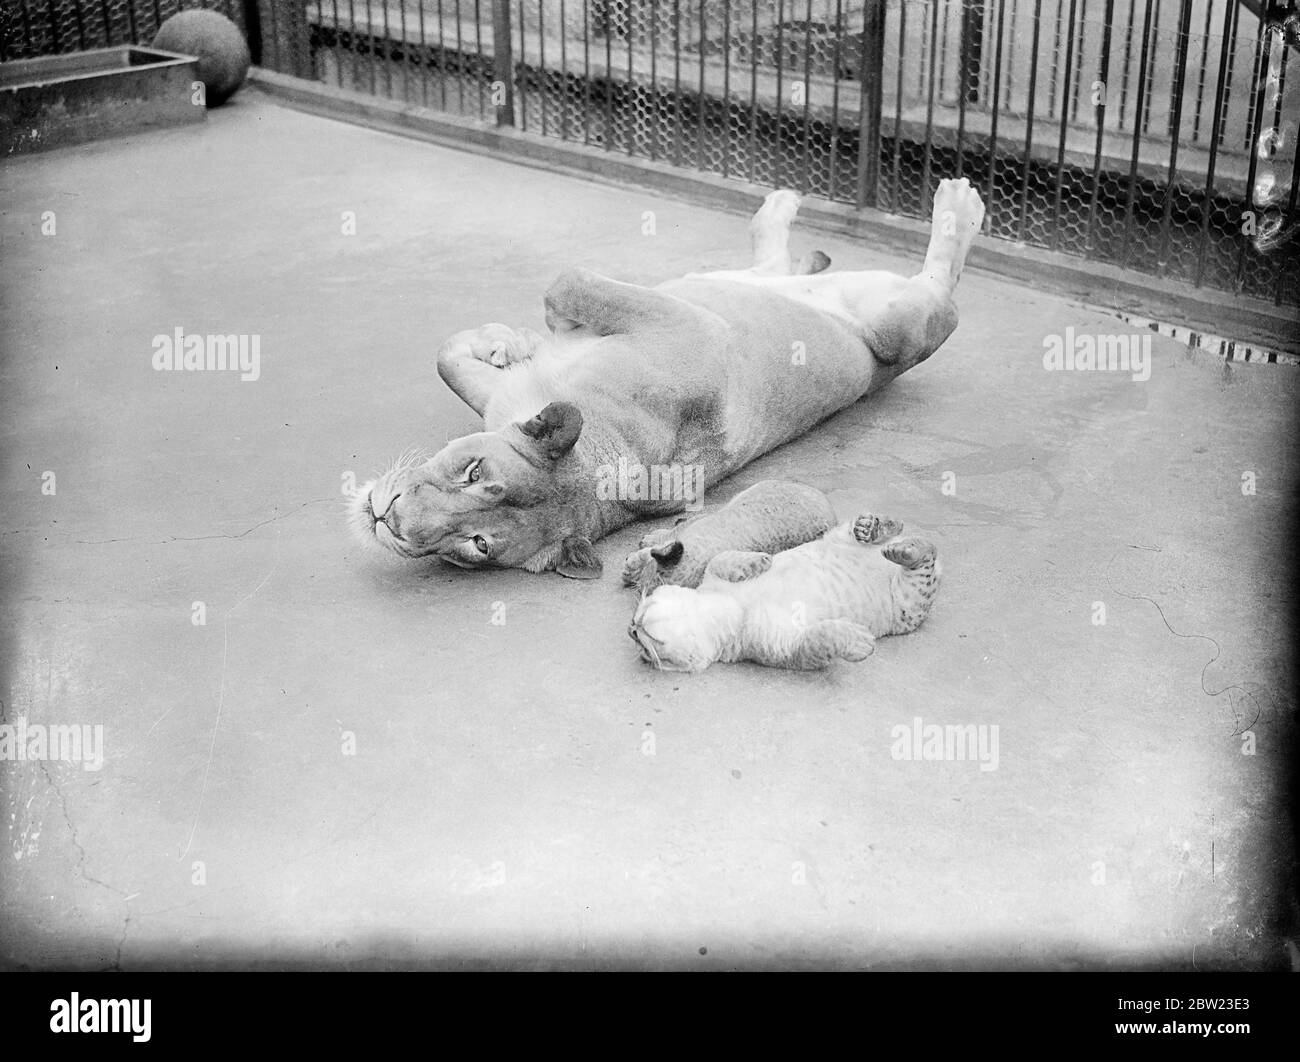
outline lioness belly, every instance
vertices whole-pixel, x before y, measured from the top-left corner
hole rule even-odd
[[[728,324],[731,336],[722,355],[726,361],[722,400],[724,446],[733,471],[756,457],[793,438],[862,397],[869,390],[877,365],[859,329],[847,320],[787,297],[742,283],[684,278],[660,286],[659,290],[710,309]]]

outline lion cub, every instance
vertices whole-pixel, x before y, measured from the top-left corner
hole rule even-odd
[[[799,483],[768,480],[756,484],[739,493],[718,511],[683,519],[673,527],[651,532],[641,539],[641,548],[628,556],[623,569],[623,585],[639,587],[643,595],[664,584],[697,588],[711,559],[725,550],[752,550],[773,554],[816,539],[836,524],[836,517],[830,502],[821,492]]]
[[[912,632],[928,617],[942,575],[935,546],[916,537],[900,538],[902,523],[866,514],[828,531],[821,538],[781,553],[726,551],[714,556],[698,589],[663,585],[642,599],[628,631],[646,661],[661,670],[700,671],[716,661],[748,660],[769,666],[802,669],[824,668],[838,657],[857,662],[872,654],[877,637]]]

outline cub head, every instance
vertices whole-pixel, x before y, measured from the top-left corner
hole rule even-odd
[[[642,597],[629,628],[629,634],[637,644],[643,660],[661,670],[693,672],[703,670],[721,657],[725,629],[699,591],[683,587],[665,585]]]
[[[583,535],[573,503],[571,453],[582,431],[582,413],[568,402],[548,404],[537,416],[493,432],[479,432],[452,441],[430,459],[402,461],[355,492],[350,506],[353,531],[363,543],[408,559],[435,556],[460,568],[524,568],[531,571],[555,570],[572,578],[597,578],[602,566],[589,539]]]

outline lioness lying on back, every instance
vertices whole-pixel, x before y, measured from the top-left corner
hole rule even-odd
[[[591,543],[632,520],[681,512],[690,498],[610,498],[600,487],[613,465],[701,470],[706,488],[880,387],[930,356],[955,328],[957,317],[951,296],[984,213],[979,196],[965,179],[941,181],[934,199],[934,225],[924,267],[912,278],[876,271],[799,275],[787,245],[799,197],[789,190],[770,194],[751,225],[754,265],[748,270],[687,276],[652,289],[619,283],[579,269],[562,274],[545,296],[549,337],[496,325],[454,336],[437,356],[443,380],[484,419],[485,431],[454,440],[431,458],[402,462],[356,492],[350,512],[361,540],[406,558],[437,556],[459,567],[519,567],[587,579],[600,575],[601,563]],[[796,343],[808,353],[800,363],[790,356]],[[825,258],[809,260],[806,270],[824,267]]]

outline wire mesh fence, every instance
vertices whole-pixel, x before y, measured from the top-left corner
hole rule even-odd
[[[839,203],[925,218],[939,177],[963,174],[979,187],[988,206],[986,232],[995,237],[1137,270],[1183,283],[1300,304],[1296,134],[1300,115],[1300,22],[1293,0],[752,0],[47,0],[5,0],[4,58],[150,38],[160,20],[182,6],[223,10],[256,37],[255,60],[272,70],[662,164],[770,186],[789,186]]]

